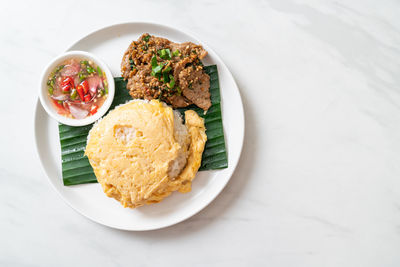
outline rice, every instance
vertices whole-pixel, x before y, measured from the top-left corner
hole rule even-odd
[[[173,179],[177,177],[186,164],[188,155],[188,148],[190,141],[188,131],[186,125],[183,124],[181,115],[178,111],[174,110],[173,115],[174,113],[174,136],[175,140],[179,143],[181,147],[178,157],[174,160],[170,162],[168,170],[168,174],[171,179]]]

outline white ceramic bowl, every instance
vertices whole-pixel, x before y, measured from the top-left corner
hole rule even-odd
[[[82,51],[71,51],[62,54],[51,61],[47,66],[43,72],[41,77],[40,86],[39,96],[41,104],[49,115],[60,123],[72,126],[81,126],[90,124],[101,118],[107,111],[110,107],[114,97],[115,91],[115,85],[113,77],[111,72],[105,63],[97,57],[90,53]],[[83,119],[75,119],[66,117],[58,114],[56,110],[51,102],[48,92],[47,81],[50,74],[53,70],[65,60],[75,57],[93,61],[96,65],[100,67],[103,71],[105,73],[108,84],[108,96],[103,104],[94,115],[87,117]]]

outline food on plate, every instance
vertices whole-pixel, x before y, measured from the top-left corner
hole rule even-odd
[[[201,164],[202,155],[207,137],[205,133],[204,121],[194,110],[186,110],[185,115],[185,124],[182,123],[182,119],[179,112],[157,100],[133,100],[117,107],[91,128],[89,134],[85,153],[88,157],[98,181],[102,186],[106,195],[116,199],[125,207],[135,208],[146,204],[157,203],[175,191],[184,193],[191,191],[191,182],[194,178]]]
[[[206,114],[199,108],[194,109],[200,116],[204,118],[204,123],[207,129],[206,133],[208,137],[204,150],[199,171],[224,169],[228,167],[228,163],[226,151],[220,101],[220,92],[218,78],[218,70],[215,64],[210,66],[205,66],[205,70],[210,77],[210,92],[214,100],[212,106]],[[59,133],[61,148],[61,153],[63,162],[62,167],[63,182],[65,186],[69,186],[74,185],[97,182],[97,179],[90,165],[86,156],[82,153],[85,149],[87,136],[91,127],[75,127],[59,124]],[[121,77],[115,78],[115,96],[112,105],[112,109],[117,106],[133,100],[126,89],[126,83]],[[184,110],[191,109],[190,107],[180,109],[181,114]]]
[[[106,76],[102,69],[91,61],[83,58],[70,58],[59,64],[49,76],[47,81],[48,95],[52,103],[58,114],[71,118],[78,119],[83,119],[96,113],[98,109],[102,106],[108,95],[108,88]]]
[[[210,108],[211,102],[209,89],[210,85],[210,76],[204,71],[204,67],[201,61],[207,54],[206,50],[201,46],[190,42],[180,43],[176,43],[172,42],[167,39],[150,35],[146,32],[138,40],[132,42],[124,54],[121,65],[122,76],[127,80],[127,88],[133,98],[158,99],[171,104],[174,108],[183,107],[194,104],[206,111]]]

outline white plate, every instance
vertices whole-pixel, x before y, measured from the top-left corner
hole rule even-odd
[[[221,170],[199,172],[192,185],[192,191],[185,194],[175,192],[160,203],[142,207],[133,210],[122,207],[120,203],[104,194],[99,184],[90,184],[71,186],[64,186],[62,181],[60,151],[57,122],[48,116],[38,101],[37,105],[34,124],[36,145],[40,160],[50,182],[70,206],[83,215],[94,221],[107,226],[119,229],[141,231],[163,228],[180,222],[192,216],[208,205],[222,190],[229,180],[238,162],[242,148],[244,133],[244,117],[242,103],[238,88],[230,72],[222,61],[211,48],[199,40],[179,30],[169,27],[152,23],[136,23],[132,22],[110,26],[94,32],[84,37],[69,48],[69,50],[83,50],[94,54],[103,59],[110,68],[113,76],[120,76],[120,62],[124,52],[132,41],[137,39],[141,34],[147,32],[154,35],[165,37],[176,42],[190,41],[201,44],[208,51],[208,55],[203,61],[205,65],[215,64],[218,66],[222,103],[222,112],[225,136],[228,153],[228,168]]]

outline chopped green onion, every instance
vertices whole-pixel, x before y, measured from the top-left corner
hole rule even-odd
[[[172,53],[172,56],[176,57],[180,55],[180,51],[178,49],[176,50]]]
[[[164,68],[166,69],[162,72],[169,73],[170,72],[172,68],[171,67],[171,66],[166,67],[168,68]]]
[[[174,88],[175,84],[175,81],[173,75],[169,75],[170,80],[169,84],[169,88]]]
[[[157,72],[157,73],[154,71],[152,71],[151,74],[153,76],[157,78],[159,79],[157,80],[161,80],[161,72]]]
[[[131,57],[129,60],[130,66],[130,70],[136,69],[134,62]]]
[[[80,73],[79,71],[78,76],[80,80],[80,82],[81,82],[87,78],[87,75],[86,75],[81,72]]]
[[[182,92],[179,86],[176,87],[177,93],[179,95],[183,94],[182,93]]]
[[[154,72],[157,73],[158,73],[162,70],[163,66],[161,63],[160,65],[159,65],[154,68]]]
[[[168,60],[171,59],[171,53],[170,49],[166,48],[168,49],[162,49],[158,51],[159,56],[163,59],[164,59]]]
[[[150,35],[145,35],[147,36],[143,37],[143,40],[146,42],[148,42],[150,38]]]
[[[85,65],[89,65],[89,62],[86,60],[84,60],[80,62],[81,64]]]
[[[49,94],[52,95],[54,90],[54,78],[47,81],[47,82]]]
[[[153,68],[153,72],[156,74],[161,72],[161,71],[164,66],[164,64],[159,64],[161,65],[157,65],[157,66]]]
[[[192,82],[189,82],[188,87],[190,89],[192,89]]]
[[[58,104],[63,104],[63,101],[60,100],[56,102],[58,102]]]
[[[167,55],[164,49],[160,50],[159,49],[158,53],[161,58],[163,58]]]
[[[87,69],[86,67],[88,73],[90,74],[96,72],[94,68],[89,65],[87,65]]]
[[[172,66],[167,66],[163,71],[163,81],[164,83],[168,83],[170,80],[169,76],[170,77],[169,75],[168,75],[172,68],[170,67]]]
[[[62,69],[63,69],[65,65],[61,65],[59,66],[55,69],[55,73],[57,73]]]
[[[100,78],[101,77],[103,76],[103,73],[100,67],[98,65],[97,68],[97,72]]]
[[[154,68],[158,65],[157,62],[157,57],[155,56],[153,56],[151,60],[151,64],[152,68]]]
[[[169,77],[167,72],[163,72],[163,81],[164,83],[168,83],[169,81]]]

